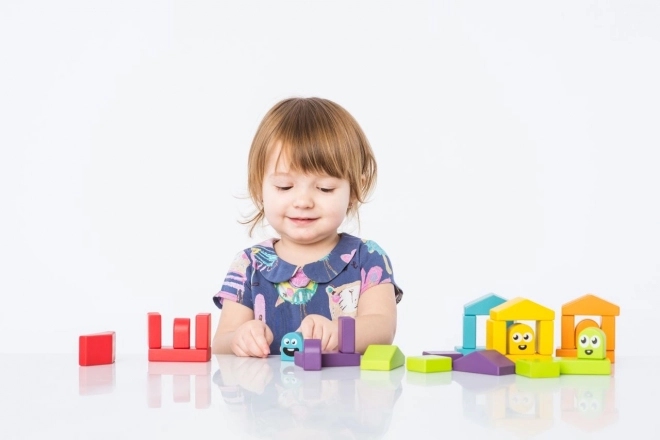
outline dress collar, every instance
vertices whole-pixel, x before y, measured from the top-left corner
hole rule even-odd
[[[274,239],[269,239],[251,248],[255,267],[269,282],[278,283],[289,281],[299,269],[311,280],[317,283],[327,283],[338,275],[351,261],[361,242],[360,238],[341,232],[339,241],[333,250],[327,255],[315,262],[309,263],[300,268],[278,257],[274,249]]]

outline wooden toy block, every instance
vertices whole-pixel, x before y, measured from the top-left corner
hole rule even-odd
[[[79,366],[87,366],[111,364],[115,362],[115,331],[99,333],[79,336]]]
[[[210,336],[210,314],[198,314],[195,321],[196,343],[196,348],[190,348],[190,318],[175,318],[174,333],[174,338],[172,347],[163,347],[161,343],[161,314],[154,312],[148,314],[148,340],[149,344],[148,359],[151,362],[209,362],[211,357]],[[210,343],[204,349],[197,346],[205,342]],[[175,348],[178,347],[185,347],[184,336],[187,332],[187,336],[186,340],[188,348]],[[202,327],[197,328],[198,322]]]
[[[321,359],[321,363],[322,367],[335,367],[356,366],[360,366],[361,355],[358,353],[350,353],[332,352],[327,353],[322,353]]]
[[[521,359],[528,360],[550,360],[552,359],[552,355],[542,355],[537,353],[535,354],[521,354],[515,355],[507,354],[506,357],[515,363],[516,362]]]
[[[405,356],[397,346],[393,345],[384,345],[372,344],[367,347],[364,354],[361,359],[360,368],[363,370],[370,370],[389,371],[404,365],[405,361]]]
[[[355,353],[355,322],[354,318],[346,316],[340,316],[338,319],[338,342],[339,352],[344,353]]]
[[[620,312],[620,307],[591,294],[587,294],[563,305],[562,308],[562,315],[584,315],[619,316]]]
[[[576,349],[578,346],[577,344],[578,336],[584,329],[589,328],[599,328],[599,327],[598,323],[591,319],[584,319],[577,323],[577,324],[574,331],[574,336],[576,343]]]
[[[561,347],[567,349],[572,349],[576,348],[575,342],[576,340],[574,331],[575,325],[575,315],[562,315],[561,330]]]
[[[521,297],[517,297],[495,307],[490,310],[490,319],[497,321],[522,321],[526,320],[541,321],[553,321],[555,317],[555,312],[551,309],[542,306],[530,300]]]
[[[588,359],[582,359],[562,358],[559,360],[560,366],[560,375],[611,375],[611,363],[609,359],[594,360]]]
[[[552,378],[560,376],[560,366],[559,361],[554,360],[528,359],[523,359],[515,361],[515,372],[519,375],[531,378]]]
[[[302,351],[297,351],[295,352],[294,353],[294,363],[295,365],[304,369],[304,357]]]
[[[321,339],[306,339],[304,342],[304,349],[302,353],[303,359],[303,367],[305,371],[316,371],[321,370],[322,366],[322,360]]]
[[[157,349],[161,348],[161,340],[162,342],[161,333],[162,325],[160,313],[152,312],[148,314],[148,343],[150,349]]]
[[[493,307],[497,306],[506,302],[507,300],[492,293],[490,293],[474,300],[464,305],[464,315],[481,316],[485,316],[489,315],[490,311]]]
[[[476,316],[468,315],[463,315],[463,348],[476,348],[476,339],[477,341],[476,332],[477,323],[476,320]]]
[[[545,321],[541,320],[536,323],[537,348],[536,350],[538,354],[552,356],[553,352],[554,342],[554,321]]]
[[[502,375],[515,374],[515,364],[500,352],[490,349],[486,349],[468,354],[460,358],[453,362],[453,371],[458,371],[481,374],[492,375]]]
[[[559,358],[577,358],[577,349],[567,349],[557,348],[555,352],[555,356]],[[606,350],[606,357],[613,365],[615,362],[615,350]]]
[[[165,347],[158,349],[149,349],[148,358],[149,362],[206,362],[211,360],[211,349],[177,349],[170,347]]]
[[[199,349],[210,348],[211,346],[211,313],[201,313],[196,315],[195,322],[195,348]]]
[[[578,337],[577,344],[577,359],[601,360],[606,358],[606,336],[604,331],[599,328],[590,327],[581,331]]]
[[[475,351],[485,350],[487,346],[478,346],[475,348],[467,348],[459,346],[455,346],[455,351],[463,355],[465,355],[471,353]]]
[[[452,358],[450,357],[429,355],[425,355],[421,356],[406,357],[406,367],[408,371],[420,372],[423,373],[446,372],[452,370]]]
[[[178,349],[190,349],[190,318],[175,318],[173,325],[173,348]]]
[[[282,361],[295,361],[294,356],[296,352],[302,352],[304,349],[304,340],[301,332],[289,332],[284,335],[281,341],[280,348],[280,356]]]
[[[456,351],[423,351],[422,355],[430,355],[441,356],[450,357],[453,361],[463,356],[465,356],[461,353]],[[482,349],[484,349],[483,346]]]
[[[606,350],[615,350],[615,316],[609,316],[605,315],[601,317],[601,324],[600,328],[605,332],[606,336],[607,343]]]
[[[505,354],[536,354],[536,342],[534,330],[529,325],[522,323],[517,323],[507,328],[506,350]]]
[[[507,326],[505,321],[497,321],[489,318],[486,322],[486,349],[491,350],[496,350],[503,354],[507,354]]]

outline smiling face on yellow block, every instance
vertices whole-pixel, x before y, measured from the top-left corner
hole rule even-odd
[[[535,354],[536,350],[534,336],[534,332],[530,326],[522,323],[517,323],[510,326],[507,333],[507,354]]]

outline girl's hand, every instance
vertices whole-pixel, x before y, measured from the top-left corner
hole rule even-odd
[[[274,337],[269,327],[262,321],[254,319],[246,322],[241,325],[235,330],[230,346],[233,353],[238,356],[247,356],[263,358],[267,357],[270,353],[270,345]]]
[[[321,348],[323,352],[336,351],[338,348],[338,325],[337,321],[332,321],[320,315],[312,314],[304,318],[298,330],[295,330],[302,333],[304,339],[321,339]]]

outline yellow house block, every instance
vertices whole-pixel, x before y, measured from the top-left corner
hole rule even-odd
[[[552,355],[554,350],[554,321],[537,321],[536,327],[537,343],[537,353],[543,355]]]
[[[545,307],[525,298],[517,297],[490,309],[490,319],[497,321],[511,321],[530,320],[551,321],[555,319],[555,312],[551,309]]]
[[[489,318],[486,322],[486,349],[496,350],[502,354],[507,354],[507,347],[506,343],[507,331],[506,321],[495,321]]]

